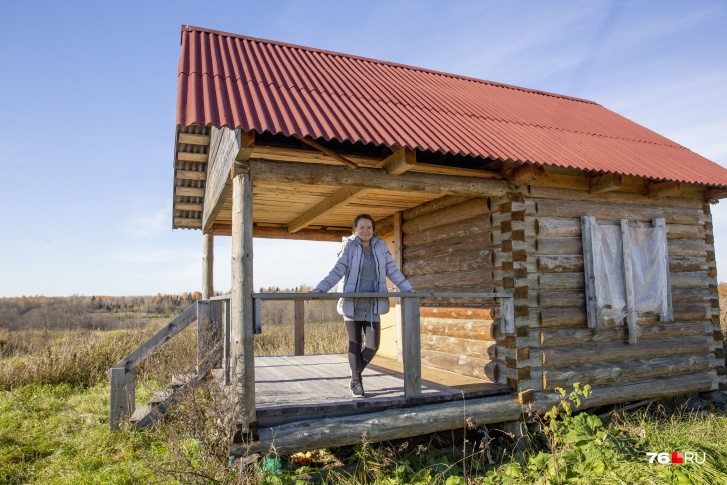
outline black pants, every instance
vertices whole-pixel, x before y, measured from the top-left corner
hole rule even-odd
[[[349,346],[348,355],[351,372],[353,378],[358,379],[363,371],[375,356],[380,344],[380,333],[381,327],[380,322],[352,321],[345,321],[347,331],[349,338]],[[362,351],[362,346],[364,343],[364,332],[365,334],[365,345]]]

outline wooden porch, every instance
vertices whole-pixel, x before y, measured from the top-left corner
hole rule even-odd
[[[338,354],[321,355],[255,357],[255,377],[257,424],[258,428],[265,428],[302,420],[347,416],[384,410],[511,393],[509,386],[428,367],[422,365],[421,392],[419,396],[405,396],[403,364],[391,358],[377,356],[363,374],[366,396],[362,399],[353,398],[348,387],[349,371],[347,356]],[[223,370],[217,369],[212,372],[219,381],[223,381]]]

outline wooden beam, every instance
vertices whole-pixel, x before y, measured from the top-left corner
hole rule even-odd
[[[297,135],[293,135],[295,138],[327,155],[334,158],[334,159],[351,168],[358,168],[358,165],[348,159],[325,147],[319,144],[311,139],[307,137],[301,137]]]
[[[304,325],[305,301],[301,300],[294,300],[294,355],[299,356],[305,355],[305,336]]]
[[[514,169],[507,177],[507,180],[516,187],[528,184],[534,180],[545,175],[545,170],[541,165],[531,164],[523,164]]]
[[[469,178],[442,175],[436,176],[425,174],[408,172],[397,176],[391,176],[379,169],[361,168],[354,171],[343,167],[270,161],[251,159],[249,163],[251,172],[256,181],[272,183],[292,183],[312,185],[349,185],[367,188],[374,188],[406,192],[421,192],[445,195],[500,196],[504,195],[508,189],[505,182],[497,180]]]
[[[652,199],[670,196],[681,195],[681,183],[668,181],[667,182],[655,183],[649,184],[649,198]]]
[[[252,229],[253,195],[250,174],[243,172],[233,178],[232,185],[233,199],[232,222],[232,282],[231,305],[231,366],[232,380],[237,411],[242,423],[244,433],[248,432],[256,421],[254,352],[253,343],[254,334],[252,293],[253,289],[253,238]]]
[[[186,144],[201,145],[205,146],[210,144],[210,136],[201,134],[179,133],[177,142],[180,144]]]
[[[255,148],[255,131],[244,131],[237,129],[235,132],[237,139],[239,150],[234,159],[239,162],[244,162],[248,160],[252,154]]]
[[[420,335],[419,298],[402,298],[401,301],[403,327],[402,332],[404,387],[404,392],[406,397],[415,397],[421,395],[421,339]]]
[[[635,299],[633,283],[633,270],[631,256],[631,248],[629,234],[629,227],[627,219],[621,219],[620,223],[621,227],[622,247],[622,256],[624,268],[624,284],[626,299],[627,324],[629,344],[636,344],[638,335],[637,318],[635,308]]]
[[[351,230],[342,228],[328,229],[321,228],[317,229],[307,228],[291,234],[285,227],[265,226],[255,225],[253,228],[253,237],[262,238],[300,240],[310,240],[340,242],[343,237],[347,237],[351,235]],[[214,235],[230,236],[232,232],[232,226],[229,224],[214,224],[210,230]]]
[[[595,194],[599,194],[620,189],[622,185],[622,177],[620,174],[608,173],[596,177],[592,177],[589,182],[590,186],[590,193]]]
[[[175,189],[175,195],[182,196],[203,197],[205,192],[205,188],[188,187],[176,186]]]
[[[399,149],[382,161],[379,165],[386,170],[389,175],[398,175],[412,169],[416,164],[416,151],[407,147]]]
[[[175,217],[172,224],[176,227],[183,227],[200,228],[202,227],[202,223],[201,219]]]
[[[715,203],[720,199],[727,198],[727,190],[721,189],[709,189],[705,191],[705,200]]]
[[[342,188],[324,200],[320,202],[289,222],[287,225],[289,233],[294,233],[312,224],[318,219],[328,213],[355,200],[359,196],[365,194],[365,189],[353,186],[348,186]]]
[[[178,202],[174,204],[174,209],[177,210],[182,210],[195,211],[199,212],[203,210],[203,205],[200,203],[186,203]]]

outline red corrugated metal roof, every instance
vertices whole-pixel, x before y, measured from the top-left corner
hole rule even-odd
[[[194,124],[233,127],[249,130],[389,146],[395,145],[429,151],[517,161],[727,187],[727,170],[678,144],[591,101],[349,55],[193,27],[183,26],[178,78],[177,124],[187,126]]]

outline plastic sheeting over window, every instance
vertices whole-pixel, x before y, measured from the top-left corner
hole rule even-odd
[[[634,342],[639,329],[636,325],[636,313],[653,313],[661,315],[661,320],[672,320],[671,300],[665,223],[663,219],[655,219],[652,228],[639,223],[632,227],[626,220],[622,220],[620,225],[599,225],[593,217],[586,216],[582,218],[587,297],[588,301],[589,326],[593,327],[624,323],[625,318],[629,320],[630,338]]]

